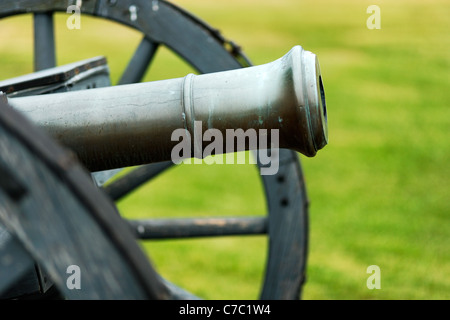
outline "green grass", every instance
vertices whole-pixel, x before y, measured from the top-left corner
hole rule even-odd
[[[367,30],[366,25],[368,3],[357,0],[331,1],[264,0],[230,1],[195,0],[178,2],[240,45],[255,64],[262,64],[281,57],[293,46],[299,44],[318,55],[324,80],[328,110],[330,143],[313,158],[301,157],[310,200],[310,241],[307,282],[303,294],[303,299],[450,299],[450,271],[449,138],[450,120],[449,87],[450,47],[448,1],[375,1],[381,8],[381,30]],[[256,170],[248,165],[220,166],[184,166],[167,172],[119,203],[119,208],[128,217],[255,215],[265,212],[264,198]],[[178,241],[162,241],[143,244],[158,270],[168,279],[205,298],[222,299],[256,299],[261,284],[266,256],[266,239],[261,237]],[[57,17],[57,44],[59,64],[99,55],[107,55],[111,70],[111,77],[115,83],[140,39],[138,33],[111,23],[83,17],[81,30],[70,31],[65,28],[65,14]],[[31,72],[31,18],[26,16],[0,20],[0,79]],[[193,70],[164,48],[159,51],[145,81],[183,76]],[[374,264],[381,267],[381,290],[368,290],[366,267]]]

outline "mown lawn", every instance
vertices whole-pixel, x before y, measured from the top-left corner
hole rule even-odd
[[[265,0],[229,1],[176,1],[241,45],[254,64],[267,63],[280,57],[297,43],[319,56],[327,99],[329,126],[329,144],[313,158],[300,157],[306,176],[310,206],[310,240],[307,281],[303,291],[303,299],[450,299],[450,227],[449,182],[450,136],[449,69],[450,65],[449,2],[442,0],[420,1],[374,1],[370,3],[357,0],[331,1]],[[265,213],[265,201],[256,169],[249,165],[183,165],[160,176],[117,205],[126,217],[257,215]],[[161,275],[206,299],[252,299],[258,297],[266,256],[266,237],[151,242],[143,244]],[[99,55],[106,55],[111,69],[111,78],[115,83],[140,39],[137,33],[109,22],[82,17],[82,30],[68,30],[65,25],[66,14],[60,14],[56,17],[58,65]],[[0,20],[0,80],[32,71],[31,17],[25,16]],[[162,48],[146,76],[145,81],[183,76],[193,70],[166,49]],[[368,4],[377,4],[381,10],[381,30],[369,30],[366,26]],[[366,268],[377,264],[381,270],[381,290],[368,290]]]

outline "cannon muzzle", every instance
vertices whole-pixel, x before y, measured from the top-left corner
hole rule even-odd
[[[316,55],[297,46],[283,57],[268,64],[235,70],[199,75],[190,74],[182,78],[70,92],[8,99],[10,105],[27,116],[32,122],[43,128],[64,145],[72,149],[89,170],[96,171],[162,161],[171,159],[173,148],[180,142],[173,138],[174,130],[181,129],[191,137],[193,156],[198,157],[203,156],[195,142],[201,139],[201,149],[205,145],[198,133],[213,129],[218,130],[225,136],[228,129],[257,130],[271,139],[275,131],[279,140],[279,147],[293,149],[307,156],[313,156],[328,143],[327,114],[321,74]],[[224,152],[241,151],[240,146],[224,147]],[[255,146],[247,143],[243,149],[254,149]]]

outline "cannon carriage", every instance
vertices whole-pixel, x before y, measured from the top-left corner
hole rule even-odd
[[[298,46],[277,61],[261,66],[253,66],[237,45],[194,16],[167,1],[40,1],[3,1],[0,5],[0,18],[32,12],[34,16],[35,73],[1,82],[0,168],[2,175],[0,186],[0,294],[5,298],[130,299],[198,299],[194,295],[176,286],[156,272],[149,259],[137,244],[137,239],[161,239],[261,234],[268,235],[268,255],[260,299],[298,299],[305,279],[308,239],[308,202],[305,183],[297,152],[312,156],[327,144],[327,123],[325,99],[320,70],[316,56]],[[212,129],[218,134],[234,129],[264,131],[265,135],[275,129],[279,144],[271,152],[276,155],[277,171],[261,176],[268,209],[267,214],[257,218],[150,219],[131,221],[122,218],[114,203],[174,165],[172,153],[177,143],[171,134],[178,129],[190,137],[189,155],[203,157],[204,141],[199,141],[199,134]],[[66,12],[68,6],[76,6],[82,14],[96,16],[132,27],[142,33],[142,40],[117,85],[110,85],[106,58],[98,57],[55,68],[53,12]],[[159,46],[166,46],[198,71],[198,75],[147,83],[139,83]],[[74,290],[67,285],[68,267],[75,266],[83,271],[83,290]],[[245,143],[227,148],[224,140],[223,153],[254,149],[259,170],[267,166],[257,155],[260,144]],[[130,166],[138,166],[107,186],[102,185],[121,169]]]

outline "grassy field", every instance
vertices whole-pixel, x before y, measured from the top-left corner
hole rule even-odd
[[[449,2],[442,0],[420,1],[378,1],[272,0],[218,1],[192,0],[177,2],[241,45],[254,64],[267,63],[280,57],[297,43],[319,56],[327,99],[330,143],[313,158],[300,157],[306,176],[310,206],[310,240],[307,279],[302,299],[450,299],[450,168],[450,98],[450,68]],[[184,166],[170,170],[119,203],[120,209],[126,217],[257,215],[265,213],[265,201],[256,169],[248,165]],[[210,299],[253,299],[258,297],[266,258],[266,237],[252,237],[142,243],[157,268],[168,279],[202,297]],[[56,17],[58,65],[98,55],[107,55],[113,82],[117,80],[140,39],[136,32],[109,22],[82,17],[82,29],[72,31],[65,28],[65,14]],[[32,71],[31,16],[0,20],[0,80]],[[145,81],[183,76],[192,70],[169,51],[162,47],[146,76]],[[381,10],[381,30],[369,30],[366,26],[368,4],[377,4]],[[381,270],[381,290],[368,290],[366,268],[377,264]]]

